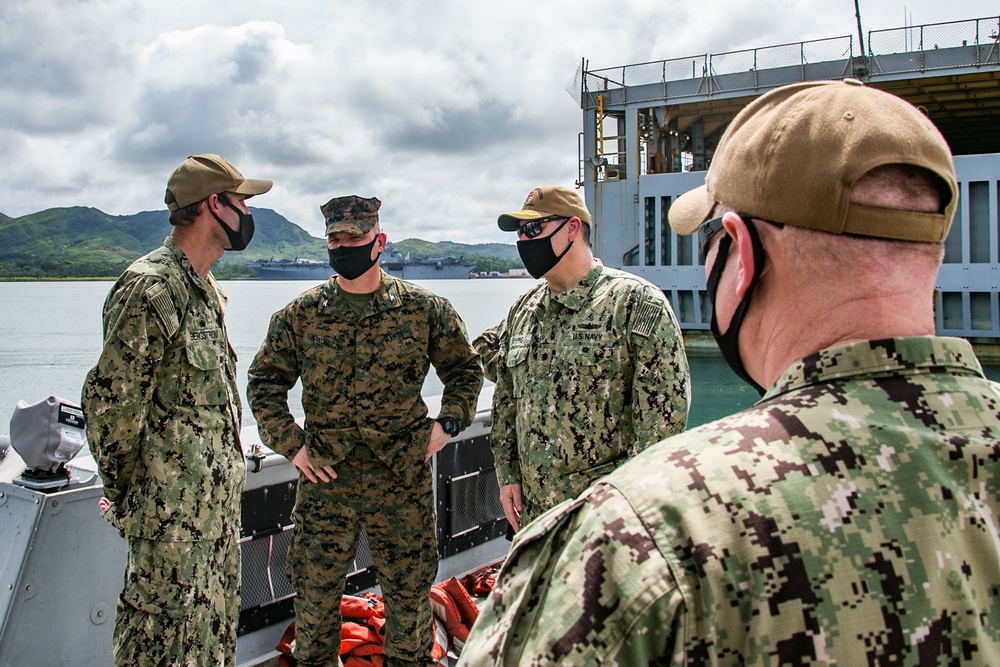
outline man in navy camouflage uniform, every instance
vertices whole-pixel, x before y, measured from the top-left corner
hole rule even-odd
[[[519,211],[499,215],[498,225],[503,231],[518,232],[518,251],[529,273],[544,280],[518,299],[503,322],[476,339],[476,346],[482,357],[484,373],[496,383],[493,405],[492,446],[496,462],[501,502],[511,527],[516,531],[550,507],[581,492],[594,480],[608,473],[649,444],[685,429],[690,391],[688,366],[680,330],[664,293],[647,281],[627,272],[606,268],[593,256],[590,241],[592,218],[577,193],[557,185],[533,189]]]
[[[223,317],[226,299],[209,269],[225,250],[244,250],[255,229],[245,199],[269,191],[272,181],[245,179],[233,165],[215,154],[188,157],[168,179],[166,201],[173,229],[163,246],[133,263],[113,286],[104,305],[104,347],[97,364],[89,373],[83,391],[89,442],[104,483],[105,498],[99,502],[103,515],[128,541],[128,562],[114,630],[114,654],[117,665],[234,665],[240,582],[239,524],[245,465],[239,440],[241,409],[236,376],[236,358],[228,339]]]
[[[1000,654],[1000,386],[985,379],[968,341],[934,336],[933,285],[959,194],[948,145],[926,117],[898,97],[849,81],[787,85],[761,96],[737,115],[720,142],[704,185],[678,199],[668,213],[671,226],[680,234],[700,233],[714,309],[713,331],[730,366],[767,393],[753,408],[653,445],[585,493],[545,514],[519,536],[462,654],[462,664],[879,665],[999,665]]]
[[[387,240],[378,223],[378,198],[338,197],[321,207],[326,219],[327,245],[337,277],[301,295],[272,317],[267,336],[249,371],[248,398],[265,444],[291,460],[300,471],[288,567],[295,597],[296,633],[293,654],[301,665],[337,666],[340,641],[340,604],[345,577],[354,559],[361,530],[365,529],[386,608],[385,652],[390,665],[432,663],[433,635],[429,592],[437,572],[433,483],[428,460],[456,434],[471,424],[482,382],[479,360],[468,339],[464,324],[447,300],[383,272],[377,262]],[[420,391],[431,364],[445,386],[437,419],[429,418]],[[305,424],[297,425],[287,407],[287,392],[301,378]]]

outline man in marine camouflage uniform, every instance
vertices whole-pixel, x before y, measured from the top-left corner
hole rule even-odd
[[[500,367],[499,363],[501,359],[500,348],[506,328],[506,317],[496,325],[484,331],[473,340],[473,345],[480,357],[480,361],[485,379],[495,383],[500,372]]]
[[[934,337],[933,286],[959,193],[947,144],[933,125],[907,102],[852,80],[788,85],[757,98],[732,121],[717,149],[705,185],[677,199],[668,215],[678,234],[700,233],[714,308],[713,331],[733,368],[768,391],[756,406],[653,446],[579,497],[547,514],[520,536],[462,654],[464,664],[885,665],[1000,665],[1000,539],[1000,386],[985,379],[967,340]]]
[[[493,405],[492,443],[503,508],[514,531],[552,506],[583,491],[594,480],[607,474],[649,444],[685,429],[689,398],[689,373],[682,337],[673,313],[661,290],[635,275],[605,267],[591,254],[591,217],[577,193],[557,185],[533,189],[520,210],[500,215],[498,227],[519,234],[518,251],[529,273],[545,280],[517,299],[504,322],[476,338],[485,373],[496,382]]]
[[[239,440],[241,409],[236,376],[236,359],[228,339],[223,317],[226,299],[209,269],[225,250],[243,250],[255,229],[245,199],[269,191],[272,181],[245,179],[231,163],[216,155],[205,154],[187,158],[170,176],[165,199],[173,229],[162,247],[135,261],[116,282],[103,306],[104,347],[99,360],[86,379],[82,397],[89,442],[103,479],[106,498],[99,502],[103,515],[128,540],[128,562],[114,630],[114,654],[117,665],[234,665],[238,616],[240,502],[246,469]]]
[[[428,596],[438,568],[430,457],[473,420],[482,380],[478,358],[468,339],[464,324],[447,300],[381,271],[377,261],[387,242],[378,222],[378,198],[337,197],[320,208],[326,219],[327,245],[337,277],[301,295],[272,317],[267,336],[249,371],[248,398],[265,444],[291,460],[301,471],[293,519],[295,528],[288,564],[295,599],[296,633],[293,655],[301,665],[337,666],[341,632],[340,603],[346,574],[355,556],[359,535],[364,526],[386,607],[385,651],[390,664],[433,663],[432,614]],[[420,392],[431,364],[444,385],[440,414],[430,420]],[[287,392],[301,378],[305,424],[300,428],[287,408]]]

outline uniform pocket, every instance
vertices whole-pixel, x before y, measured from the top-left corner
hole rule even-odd
[[[507,353],[505,361],[508,371],[511,375],[514,398],[521,398],[527,390],[527,359],[529,355],[529,346],[520,345],[522,346],[510,347]]]
[[[122,600],[126,603],[140,611],[152,615],[174,618],[181,618],[185,616],[194,598],[192,587],[178,584],[159,581],[155,582],[145,577],[130,575],[122,593]]]
[[[591,374],[599,373],[615,364],[615,345],[600,343],[578,343],[566,347],[563,359],[579,367],[582,373]]]
[[[228,397],[221,360],[221,350],[217,341],[192,341],[187,344],[185,351],[188,362],[192,367],[190,383],[181,390],[189,396],[193,403],[199,405],[219,405],[227,403]]]

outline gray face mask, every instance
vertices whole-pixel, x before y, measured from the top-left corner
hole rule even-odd
[[[226,250],[239,251],[244,250],[249,244],[254,234],[255,228],[254,222],[252,214],[242,212],[241,210],[234,206],[225,193],[219,193],[219,198],[227,206],[236,212],[239,217],[240,225],[238,230],[234,231],[220,218],[213,211],[213,216],[224,230],[230,242],[230,247]]]

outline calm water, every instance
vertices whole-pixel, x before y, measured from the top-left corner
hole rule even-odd
[[[83,381],[100,354],[102,341],[101,312],[104,300],[113,282],[0,282],[0,433],[8,433],[10,418],[19,399],[31,404],[52,395],[78,402]],[[308,281],[222,281],[222,287],[230,298],[226,319],[230,338],[237,353],[241,392],[245,396],[246,371],[265,335],[271,314],[314,284]],[[433,280],[422,282],[424,286],[450,299],[464,320],[472,338],[499,322],[516,298],[534,283],[528,280]],[[425,395],[440,394],[442,386],[432,371],[424,388]],[[297,387],[290,402],[294,412],[299,411]],[[244,424],[253,424],[252,413],[245,409]]]
[[[0,433],[8,433],[10,419],[18,399],[31,403],[56,395],[78,403],[82,382],[101,351],[101,308],[112,282],[43,282],[21,283],[0,282]],[[242,394],[245,396],[246,370],[265,335],[270,315],[313,284],[308,281],[226,281],[221,284],[231,300],[225,320],[237,355]],[[471,337],[498,323],[515,299],[534,283],[529,280],[430,280],[420,284],[448,298],[464,320]],[[689,423],[695,426],[751,405],[758,396],[748,386],[738,381],[717,355],[699,356],[689,356],[693,381],[693,398]],[[424,395],[440,394],[442,386],[433,371],[425,382]],[[289,401],[294,412],[301,417],[296,387]],[[991,378],[1000,380],[1000,366],[986,369]],[[249,409],[244,411],[245,426],[254,422]]]

